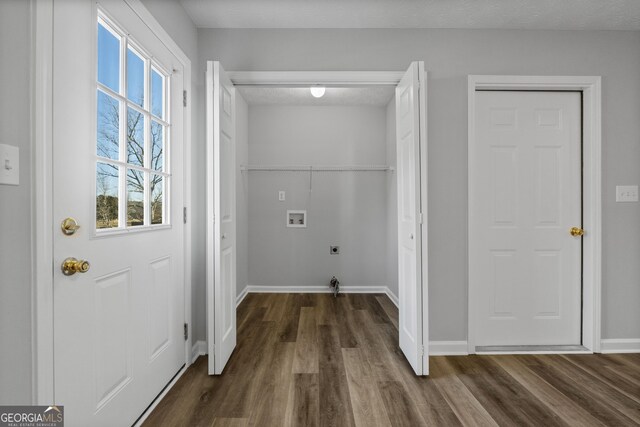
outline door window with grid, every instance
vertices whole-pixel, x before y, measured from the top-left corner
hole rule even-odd
[[[169,127],[168,100],[169,74],[127,36],[125,32],[102,16],[98,17],[97,34],[96,185],[96,227],[97,231],[138,229],[168,225],[169,200],[167,191],[170,178],[169,161]]]

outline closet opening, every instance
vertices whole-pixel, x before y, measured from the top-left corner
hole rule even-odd
[[[421,203],[426,160],[425,125],[421,120],[419,84],[420,66],[415,62],[406,74],[400,73],[399,83],[375,84],[341,82],[260,84],[232,81],[218,64],[213,62],[209,64],[207,96],[208,193],[208,205],[212,226],[208,231],[208,305],[210,374],[220,374],[235,347],[235,303],[249,293],[332,293],[330,282],[334,276],[339,282],[339,299],[346,293],[372,293],[385,295],[400,309],[399,330],[401,347],[418,375],[427,374],[425,343],[426,277],[422,280],[422,225],[426,204]]]
[[[330,292],[329,281],[334,275],[340,282],[341,292],[386,294],[397,303],[397,204],[395,172],[395,86],[343,87],[327,87],[322,98],[315,98],[308,87],[236,86],[236,152],[237,288],[240,293],[246,286],[250,292]]]

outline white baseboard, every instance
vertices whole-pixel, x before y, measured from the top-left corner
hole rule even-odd
[[[468,355],[468,345],[467,341],[430,341],[428,350],[429,356],[440,356],[463,355]]]
[[[632,339],[601,339],[601,353],[640,353],[640,338],[636,338]]]
[[[332,293],[331,289],[327,286],[278,286],[256,285],[248,285],[246,290],[250,293]],[[345,293],[378,293],[387,294],[388,288],[385,286],[340,286],[340,292]]]
[[[196,359],[200,356],[208,354],[207,353],[207,345],[206,341],[202,340],[203,341],[197,341],[193,344],[192,348],[191,359],[191,363],[194,363]]]
[[[386,294],[392,302],[398,309],[399,307],[399,301],[398,296],[393,293],[390,288],[386,287],[385,292]]]
[[[249,292],[249,287],[247,284],[238,296],[237,295],[236,302],[236,307],[240,305],[241,301],[242,302]]]

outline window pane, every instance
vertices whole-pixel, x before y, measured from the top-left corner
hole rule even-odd
[[[111,159],[119,160],[119,101],[99,90],[97,92],[97,155]]]
[[[142,107],[144,104],[144,60],[129,48],[127,51],[127,96],[129,100]]]
[[[164,215],[163,216],[164,196],[164,178],[159,175],[152,175],[152,179],[150,185],[150,191],[151,197],[150,204],[151,224],[162,224]]]
[[[102,25],[98,23],[98,81],[116,92],[120,91],[120,39],[114,35]]]
[[[144,225],[144,172],[136,170],[128,169],[127,172],[127,226],[139,226]]]
[[[143,114],[131,108],[128,108],[127,121],[127,162],[139,166],[144,166],[144,122],[145,118]]]
[[[164,126],[152,120],[151,125],[151,169],[158,170],[163,170],[164,144]]]
[[[102,163],[97,163],[96,190],[96,229],[114,228],[119,226],[118,221],[118,193],[119,171],[118,167],[113,165]]]
[[[152,70],[151,77],[152,81],[151,88],[151,112],[156,116],[164,119],[164,76],[160,74],[154,70]]]

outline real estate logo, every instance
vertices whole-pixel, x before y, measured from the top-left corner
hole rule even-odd
[[[64,406],[0,406],[0,427],[64,427]]]

